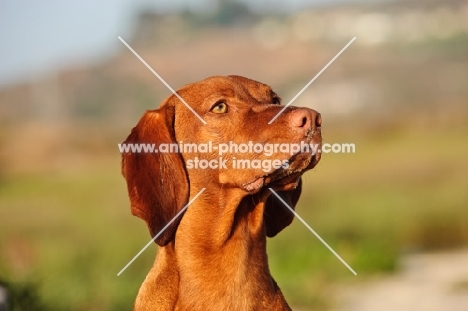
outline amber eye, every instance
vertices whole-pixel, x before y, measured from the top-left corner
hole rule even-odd
[[[273,104],[278,105],[282,104],[281,103],[281,102],[280,98],[276,97],[275,97],[273,99],[272,98]]]
[[[222,114],[227,112],[228,108],[227,104],[223,102],[218,102],[211,110],[211,112],[215,113]]]

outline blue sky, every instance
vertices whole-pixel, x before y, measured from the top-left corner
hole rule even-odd
[[[102,0],[98,1],[86,0],[45,0],[37,1],[15,0],[0,0],[0,86],[22,80],[40,73],[76,63],[81,63],[102,58],[119,48],[121,44],[117,37],[128,38],[131,32],[131,27],[135,12],[141,7],[153,6],[161,11],[174,11],[184,7],[190,7],[196,10],[203,10],[211,5],[213,0],[174,0],[170,1],[126,0]],[[285,10],[292,10],[307,5],[322,3],[327,0],[290,0],[286,1],[272,0],[262,0],[254,2],[257,9],[267,4],[271,8],[271,1],[276,3],[275,7],[280,7]]]

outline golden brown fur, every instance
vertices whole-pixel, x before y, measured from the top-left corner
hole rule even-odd
[[[187,161],[196,157],[209,160],[220,158],[217,150],[210,153],[193,152],[169,153],[123,153],[122,171],[127,181],[132,213],[145,220],[153,237],[203,188],[207,188],[188,208],[185,213],[167,228],[155,241],[160,247],[154,264],[140,290],[135,303],[135,310],[142,311],[182,310],[186,311],[227,310],[291,310],[269,271],[266,249],[266,237],[274,236],[292,222],[293,215],[267,188],[274,188],[292,208],[296,205],[301,189],[300,175],[317,164],[321,154],[301,153],[293,155],[278,151],[268,158],[265,154],[249,153],[242,154],[226,153],[223,158],[232,161],[234,157],[261,160],[272,159],[289,160],[289,166],[266,173],[260,169],[235,169],[231,167],[218,169],[187,169]],[[267,85],[239,76],[212,77],[184,87],[177,93],[207,122],[206,126],[174,95],[167,98],[158,109],[146,112],[124,143],[206,143],[211,140],[214,145],[231,141],[237,143],[321,143],[321,116],[312,109],[289,107],[269,126],[268,122],[284,107],[278,105],[278,97]],[[215,113],[210,110],[218,102],[227,103],[227,113]]]

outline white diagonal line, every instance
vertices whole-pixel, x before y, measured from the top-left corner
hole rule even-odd
[[[181,102],[185,104],[185,105],[202,123],[207,124],[193,109],[190,105],[187,104],[187,103],[167,82],[156,72],[140,57],[138,53],[136,53],[119,35],[118,39],[136,56],[153,74],[171,91]]]
[[[288,104],[284,106],[282,110],[275,115],[267,124],[271,124],[279,115],[283,113],[285,109],[293,103],[302,93],[304,91],[309,87],[311,83],[312,83],[333,63],[353,42],[356,38],[357,37],[354,37],[334,58],[313,78],[308,82],[306,86],[303,87],[301,91],[298,92],[294,98],[290,100]]]
[[[271,188],[268,189],[288,208],[310,231],[328,248],[354,275],[357,275],[357,273],[339,256],[322,238],[304,221],[281,197]]]
[[[166,226],[147,243],[130,261],[116,276],[120,276],[142,253],[147,248],[167,229],[169,225],[173,222],[187,209],[189,205],[193,203],[198,197],[206,188],[202,188],[200,192],[193,198],[174,216],[172,220],[168,222]]]

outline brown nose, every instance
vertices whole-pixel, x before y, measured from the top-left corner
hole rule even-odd
[[[300,108],[302,109],[297,109],[290,113],[290,123],[293,128],[300,128],[307,129],[321,127],[322,121],[320,113],[314,110],[305,108]]]

